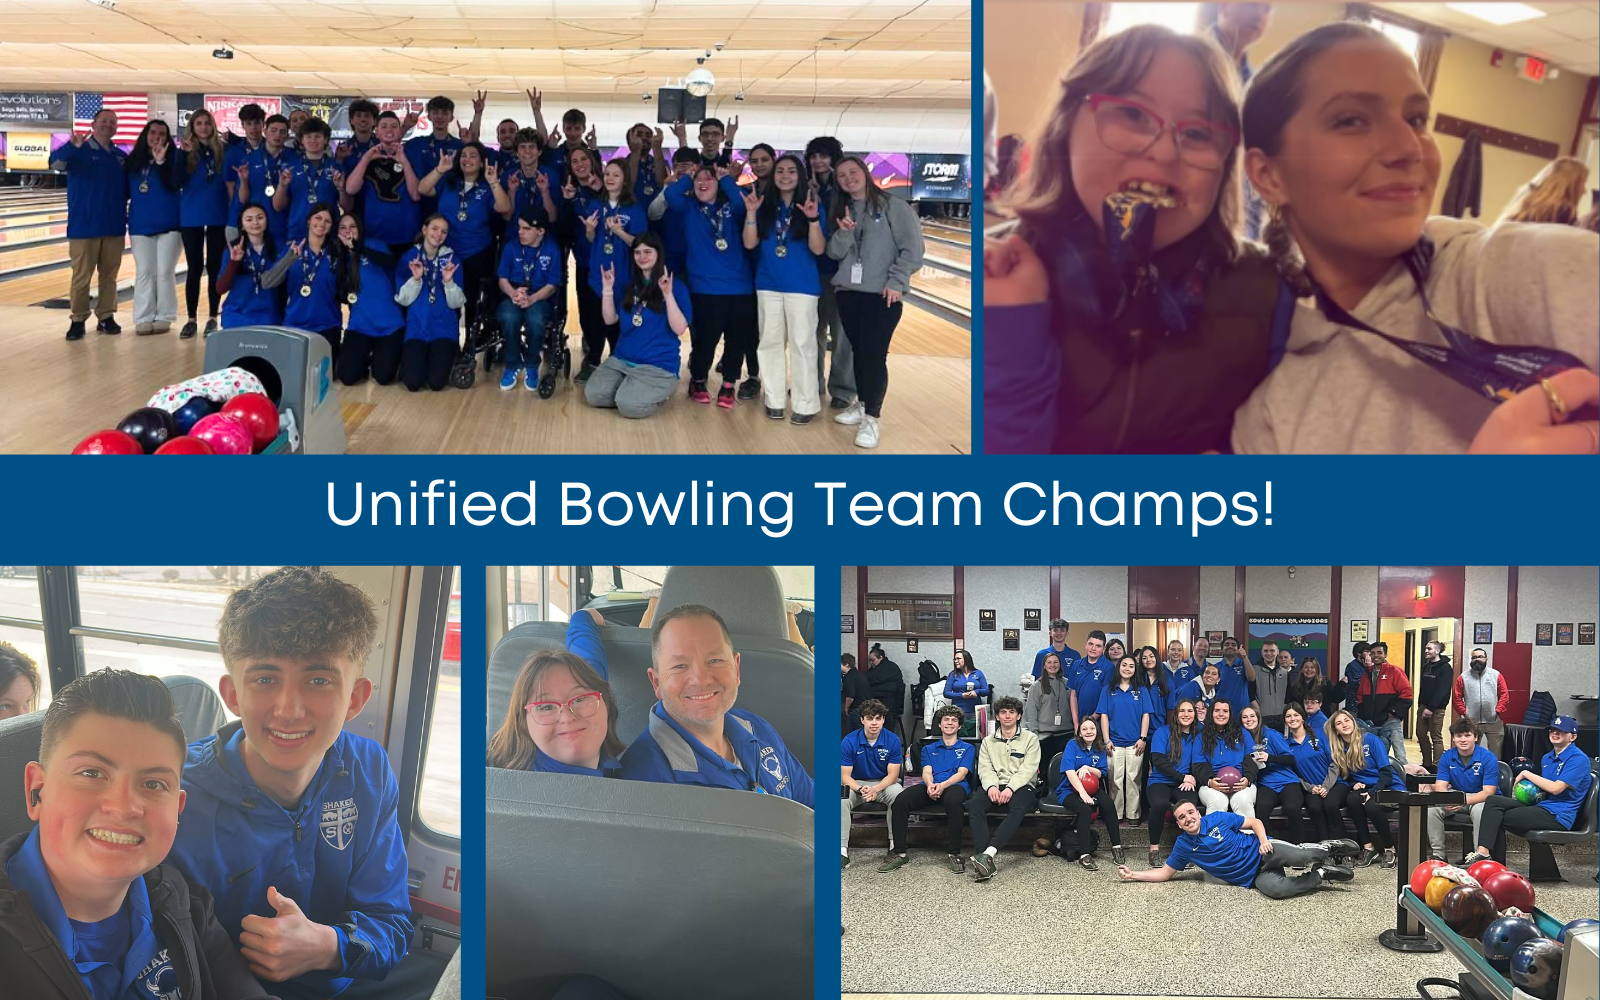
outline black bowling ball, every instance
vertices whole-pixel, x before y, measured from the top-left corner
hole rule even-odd
[[[146,407],[134,411],[128,415],[117,425],[117,429],[129,435],[139,442],[145,454],[151,454],[173,437],[178,436],[178,428],[171,413],[160,408]]]

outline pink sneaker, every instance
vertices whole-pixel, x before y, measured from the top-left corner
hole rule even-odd
[[[717,407],[732,410],[736,405],[736,385],[731,382],[722,382],[717,398]]]
[[[692,401],[703,404],[709,404],[711,399],[704,382],[700,381],[692,381],[689,390],[689,397]]]

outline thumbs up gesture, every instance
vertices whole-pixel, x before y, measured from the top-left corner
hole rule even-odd
[[[276,914],[271,917],[248,915],[242,919],[239,940],[240,953],[258,979],[281,983],[310,971],[338,968],[341,964],[337,933],[331,926],[321,925],[307,918],[296,902],[278,892],[274,886],[267,889],[267,901]]]

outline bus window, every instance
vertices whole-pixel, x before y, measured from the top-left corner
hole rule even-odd
[[[506,625],[508,629],[529,621],[564,620],[566,616],[565,609],[556,609],[546,604],[546,596],[551,590],[548,578],[551,568],[540,566],[507,566],[505,570]]]
[[[39,687],[29,705],[30,710],[40,710],[49,703],[49,677],[44,629],[36,567],[0,566],[0,640],[33,660],[40,675]]]
[[[214,689],[225,668],[216,646],[217,626],[225,601],[232,592],[278,567],[222,566],[174,567],[111,567],[85,566],[75,568],[79,617],[72,632],[79,637],[86,672],[113,667],[162,676],[183,675],[196,677]]]
[[[419,817],[430,829],[444,836],[459,839],[461,834],[460,747],[461,722],[460,607],[460,570],[458,566],[453,572],[445,639],[442,649],[424,758],[418,810]]]

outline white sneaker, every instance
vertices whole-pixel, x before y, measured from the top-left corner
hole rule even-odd
[[[879,418],[863,415],[854,443],[857,447],[866,448],[876,448],[879,443]]]
[[[835,422],[842,425],[856,425],[861,424],[864,416],[864,406],[858,401],[852,403],[833,417]]]

